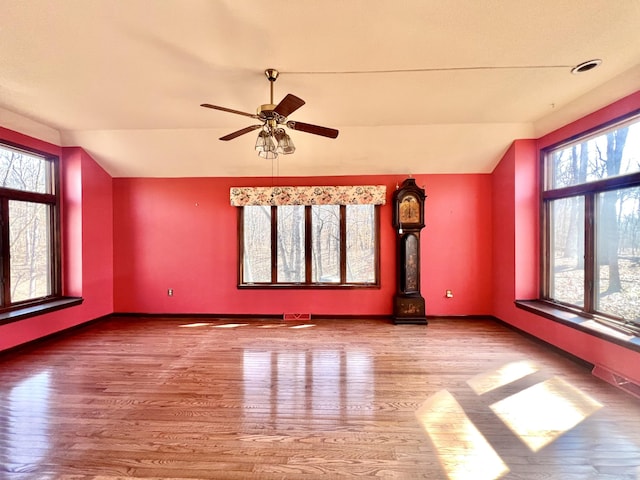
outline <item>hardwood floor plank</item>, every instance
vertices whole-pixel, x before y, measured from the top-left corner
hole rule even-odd
[[[381,320],[320,320],[306,324],[273,320],[250,320],[114,317],[35,347],[0,357],[0,479],[196,479],[327,480],[336,478],[461,480],[510,479],[640,479],[640,401],[592,376],[585,367],[490,320],[431,320],[429,326],[396,326]]]

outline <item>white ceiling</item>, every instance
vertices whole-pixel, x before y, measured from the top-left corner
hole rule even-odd
[[[0,30],[0,124],[66,146],[83,146],[113,177],[270,176],[274,171],[281,176],[490,172],[513,139],[537,137],[640,88],[640,0],[267,0],[2,0]],[[282,72],[275,85],[275,104],[289,92],[308,102],[289,118],[341,130],[336,140],[290,130],[298,151],[273,163],[258,157],[254,151],[255,131],[225,143],[217,138],[257,122],[249,118],[200,107],[200,103],[211,103],[251,113],[269,99],[269,85],[263,71],[271,66]],[[595,57],[603,60],[601,67],[580,75],[571,75],[570,67]]]

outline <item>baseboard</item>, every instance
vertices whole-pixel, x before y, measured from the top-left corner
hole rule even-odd
[[[297,314],[292,315],[288,313],[274,314],[265,314],[255,313],[251,314],[221,313],[160,313],[138,312],[114,312],[112,316],[121,316],[147,318],[213,318],[236,319],[248,319],[252,318],[261,319],[282,319],[286,315],[288,320],[292,320]],[[300,319],[303,320],[311,318],[314,320],[325,320],[329,319],[350,320],[377,319],[375,320],[392,320],[392,314],[332,314],[307,312],[301,315]],[[425,315],[428,320],[436,319],[467,320],[491,320],[498,321],[497,318],[491,315]]]
[[[274,314],[259,314],[261,313],[247,314],[213,313],[156,313],[134,312],[115,312],[112,316],[116,317],[120,316],[127,317],[152,318],[165,318],[169,319],[178,318],[199,318],[240,319],[273,319],[282,320],[286,313]],[[347,320],[370,319],[391,320],[391,314],[385,315],[355,315],[306,313],[306,319],[300,318],[300,320],[305,320],[310,317],[314,320],[343,319]]]
[[[480,315],[475,314],[471,315],[425,315],[428,320],[434,319],[467,320],[489,320],[498,321],[498,319],[491,315]]]
[[[544,346],[552,350],[562,356],[587,369],[592,370],[594,366],[593,364],[562,349],[553,344],[550,343],[517,327],[502,320],[496,317],[493,317],[494,321],[501,324],[507,328],[516,332],[534,342]]]
[[[108,314],[103,316],[72,326],[26,342],[0,351],[0,357],[40,347],[45,343],[76,334],[79,331],[111,318],[113,314]]]

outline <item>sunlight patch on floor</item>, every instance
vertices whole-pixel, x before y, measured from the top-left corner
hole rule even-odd
[[[555,377],[537,384],[489,406],[496,414],[531,450],[535,452],[552,442],[564,433],[570,430],[602,407],[600,403],[558,377]]]
[[[434,444],[442,466],[451,480],[496,480],[510,471],[508,467],[465,413],[463,408],[447,390],[441,390],[424,402],[416,412],[416,416],[421,425]]]
[[[522,441],[521,448],[536,453],[569,431],[603,407],[600,403],[559,377],[555,376],[513,393],[513,389],[503,392],[502,399],[497,401],[494,394],[488,398],[483,395],[540,371],[539,367],[532,362],[525,360],[506,364],[496,369],[476,375],[466,382],[477,395],[472,404],[464,403],[476,413],[488,408]],[[433,443],[441,464],[450,480],[497,480],[511,470],[492,446],[491,432],[484,432],[469,418],[464,408],[448,390],[441,390],[427,399],[416,412],[416,418]]]
[[[467,384],[473,389],[476,394],[481,395],[525,377],[538,371],[538,367],[530,361],[521,361],[507,364],[497,369],[477,375],[468,380]]]

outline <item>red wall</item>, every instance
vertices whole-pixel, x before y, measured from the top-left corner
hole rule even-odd
[[[515,260],[515,222],[516,218],[515,203],[515,159],[516,142],[513,143],[495,169],[492,175],[492,201],[493,215],[492,234],[493,242],[492,247],[493,269],[492,281],[493,289],[492,296],[493,314],[500,318],[504,318],[510,311],[511,303],[516,299],[515,288],[516,265]],[[536,251],[532,250],[527,253],[532,256],[537,255]],[[534,259],[528,260],[533,263]]]
[[[493,225],[492,230],[494,260],[493,265],[493,313],[500,318],[503,308],[509,308],[515,299],[534,299],[538,297],[538,237],[539,203],[536,142],[532,140],[516,140],[510,147],[492,174]]]
[[[283,185],[324,185],[385,184],[387,188],[387,203],[381,210],[381,289],[329,290],[237,290],[237,211],[229,203],[229,190],[231,186],[272,185],[272,178],[194,178],[172,179],[144,178],[118,178],[114,180],[114,279],[115,311],[142,313],[280,314],[291,312],[343,315],[389,315],[392,311],[392,300],[395,289],[395,234],[391,226],[391,196],[396,186],[405,177],[377,176],[351,177],[278,178],[277,183]],[[422,291],[427,303],[427,315],[489,314],[491,310],[490,294],[491,250],[491,179],[489,175],[425,175],[416,177],[416,182],[427,190],[426,219],[427,226],[422,232]],[[444,300],[444,291],[448,288],[454,290],[454,299]],[[175,290],[172,298],[166,294],[169,288]]]
[[[113,218],[113,179],[83,150],[79,148],[64,148],[63,153],[65,160],[68,155],[80,155],[82,170],[82,216],[82,236],[81,240],[82,250],[82,295],[84,299],[85,308],[89,309],[94,318],[113,313],[113,239],[114,235]]]
[[[63,228],[63,286],[65,295],[82,296],[85,302],[81,305],[0,326],[0,351],[86,322],[113,312],[113,294],[112,271],[113,259],[112,178],[81,149],[64,149],[0,127],[0,138],[16,143],[60,156],[61,160],[61,177]]]
[[[539,161],[541,149],[640,108],[640,91],[588,116],[549,134],[535,142],[529,140],[515,141],[492,174],[493,188],[492,192],[494,221],[493,228],[493,315],[510,324],[595,365],[600,365],[610,370],[640,383],[640,353],[628,349],[516,308],[513,302],[517,299],[529,299],[538,297],[539,239]]]
[[[422,293],[427,301],[427,315],[490,315],[492,310],[491,298],[492,260],[492,229],[491,176],[479,174],[461,175],[420,175],[416,177],[418,185],[425,185],[427,196],[425,207],[425,227],[422,231],[421,241],[422,245]],[[446,289],[453,290],[453,298],[445,298]]]

